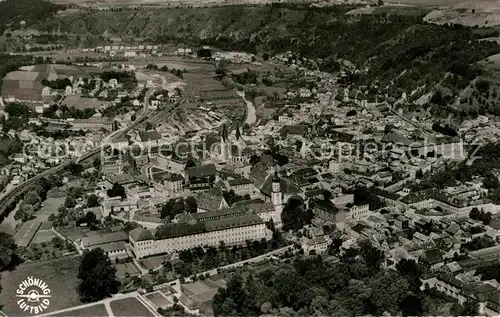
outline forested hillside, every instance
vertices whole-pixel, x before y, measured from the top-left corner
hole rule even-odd
[[[464,78],[465,84],[477,75],[479,69],[470,65],[500,51],[498,44],[487,41],[478,42],[479,38],[495,35],[496,31],[477,30],[458,26],[443,26],[424,23],[421,15],[345,15],[353,6],[338,6],[320,9],[297,5],[241,6],[210,8],[172,8],[160,10],[128,10],[100,12],[88,12],[47,20],[37,25],[40,30],[50,31],[60,29],[64,32],[96,35],[107,34],[123,37],[138,37],[159,43],[186,43],[209,44],[225,49],[247,50],[254,53],[291,51],[309,57],[318,57],[326,59],[345,58],[360,67],[370,69],[367,75],[354,79],[361,83],[372,83],[380,79],[380,86],[387,88],[391,95],[398,96],[403,91],[409,92],[424,85],[428,87],[442,80],[446,72],[452,72]]]
[[[20,27],[20,22],[25,20],[27,27],[39,21],[47,18],[51,16],[59,10],[63,9],[63,7],[44,0],[6,0],[0,2],[0,34],[3,34],[5,29],[10,27],[16,29]]]

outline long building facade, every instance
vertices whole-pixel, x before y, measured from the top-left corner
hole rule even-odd
[[[193,218],[187,222],[177,223],[170,223],[159,227],[154,231],[142,228],[136,228],[129,233],[129,239],[132,250],[136,258],[142,258],[159,254],[171,253],[177,251],[185,250],[201,246],[213,246],[217,247],[224,243],[224,245],[236,245],[245,244],[247,240],[254,241],[259,241],[263,239],[269,240],[272,236],[272,232],[266,228],[265,222],[255,213],[246,214],[205,221],[199,221]]]

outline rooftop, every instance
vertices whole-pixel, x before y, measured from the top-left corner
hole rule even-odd
[[[215,164],[211,163],[207,164],[188,168],[187,173],[188,174],[190,178],[194,178],[211,177],[211,176],[215,177],[217,172]]]
[[[257,225],[263,223],[263,221],[258,215],[252,214],[223,218],[215,220],[200,222],[192,224],[184,223],[172,223],[163,225],[157,228],[155,234],[155,239],[165,239],[198,234],[215,231],[226,230],[240,227]]]
[[[141,132],[140,131],[139,135],[141,142],[155,141],[163,139],[162,138],[162,137],[159,132],[158,132],[155,130],[149,130],[151,131]]]
[[[220,188],[213,188],[206,191],[201,192],[195,196],[198,208],[209,211],[212,211],[220,209],[222,205],[224,199],[223,194]]]
[[[240,178],[236,179],[230,180],[228,182],[231,187],[240,185],[253,184],[253,182],[245,178]]]
[[[129,232],[129,236],[135,241],[141,241],[152,240],[153,238],[152,232],[148,230],[140,227],[138,228],[136,228]]]
[[[126,232],[122,231],[117,231],[119,232],[115,232],[104,234],[98,235],[82,238],[81,243],[83,247],[87,248],[91,248],[99,245],[106,244],[113,242],[124,241],[128,240],[128,235]]]

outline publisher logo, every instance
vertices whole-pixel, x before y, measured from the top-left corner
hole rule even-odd
[[[50,303],[51,291],[48,286],[43,280],[37,278],[29,277],[20,283],[16,291],[17,303],[22,311],[33,315],[37,315],[43,312],[49,307]]]

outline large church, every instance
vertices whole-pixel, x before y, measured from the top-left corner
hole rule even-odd
[[[236,130],[234,135],[229,136],[225,122],[222,127],[221,138],[221,159],[224,161],[229,161],[235,163],[239,162],[244,163],[248,162],[249,159],[252,154],[252,150],[248,147],[246,143],[243,139],[241,135],[239,126],[236,126]]]
[[[300,195],[301,190],[288,180],[279,177],[276,167],[269,166],[262,171],[265,175],[261,182],[254,182],[254,186],[260,191],[260,197],[247,202],[240,203],[247,206],[261,217],[264,221],[268,221],[272,219],[277,227],[281,227],[281,214],[287,201],[291,196]],[[226,124],[223,124],[220,136],[221,148],[220,157],[222,161],[235,163],[239,162],[247,164],[252,152],[241,135],[239,127],[237,125],[235,133],[229,134]],[[268,172],[270,168],[273,172]]]

